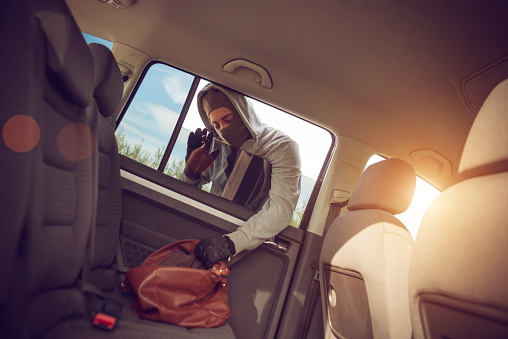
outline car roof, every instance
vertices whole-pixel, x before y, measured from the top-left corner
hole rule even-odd
[[[465,140],[476,113],[475,107],[485,99],[487,89],[506,78],[498,68],[488,79],[486,69],[501,63],[508,54],[508,21],[506,17],[507,3],[502,1],[358,1],[335,0],[299,1],[193,1],[139,0],[129,8],[121,9],[95,1],[67,0],[82,31],[112,41],[117,41],[145,52],[154,60],[159,60],[239,91],[306,119],[328,129],[338,136],[350,137],[373,148],[381,155],[405,159],[415,167],[420,175],[442,189],[460,180],[457,170]],[[270,90],[256,84],[251,73],[242,69],[234,75],[223,71],[223,66],[233,59],[245,59],[266,69],[274,85]],[[440,165],[425,158],[414,160],[409,153],[426,148],[450,161],[452,172],[448,178],[440,176]],[[478,80],[475,86],[467,86],[470,79]]]

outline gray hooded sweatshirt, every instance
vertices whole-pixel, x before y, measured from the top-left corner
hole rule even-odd
[[[214,127],[210,122],[202,104],[202,99],[205,93],[212,88],[222,91],[229,99],[239,114],[252,137],[241,145],[241,150],[265,159],[271,164],[271,186],[268,198],[261,210],[247,220],[245,224],[234,232],[227,235],[233,242],[237,253],[247,249],[254,249],[268,239],[273,237],[285,228],[290,222],[300,194],[301,184],[301,177],[299,148],[296,142],[280,131],[261,122],[255,112],[252,106],[243,95],[214,84],[207,84],[198,95],[198,110],[206,128],[213,133],[214,137],[227,144],[225,140],[221,139]],[[192,184],[197,183],[182,175],[183,179]]]

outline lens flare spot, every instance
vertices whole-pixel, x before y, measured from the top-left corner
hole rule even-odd
[[[13,151],[21,153],[27,152],[33,149],[38,143],[40,139],[40,128],[37,122],[30,116],[20,114],[12,117],[7,120],[2,130],[2,137],[7,147]]]
[[[63,157],[70,161],[76,162],[84,160],[91,156],[95,147],[95,137],[93,132],[87,125],[80,123],[70,123],[61,129],[57,138],[57,146],[60,153]]]

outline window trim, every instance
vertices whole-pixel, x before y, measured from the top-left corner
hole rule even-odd
[[[163,156],[158,166],[157,171],[163,172],[166,166],[173,148],[177,141],[177,138],[181,131],[185,119],[200,81],[202,78],[189,72],[160,61],[150,61],[145,67],[141,75],[137,81],[134,87],[120,113],[116,121],[115,133],[119,126],[142,84],[145,77],[151,67],[157,64],[161,64],[190,75],[193,77],[193,81],[181,110],[176,124],[165,148]]]
[[[201,78],[195,75],[190,89],[189,90],[186,100],[183,106],[176,124],[166,147],[161,161],[157,170],[163,172],[169,160],[169,158],[177,141],[177,139],[181,131],[185,119],[199,84]]]

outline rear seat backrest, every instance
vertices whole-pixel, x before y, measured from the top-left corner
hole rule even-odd
[[[91,54],[64,1],[46,1],[32,1],[21,16],[29,25],[25,36],[17,37],[27,42],[25,50],[16,52],[24,55],[23,62],[12,66],[15,73],[18,67],[25,68],[33,78],[33,82],[27,85],[26,91],[15,93],[17,100],[26,101],[34,108],[33,112],[1,112],[1,114],[28,114],[34,118],[40,130],[40,139],[37,146],[22,156],[33,157],[33,169],[22,179],[30,183],[30,192],[23,202],[27,206],[23,213],[23,223],[16,247],[15,257],[8,257],[16,266],[6,305],[8,311],[3,314],[1,331],[4,337],[28,338],[41,336],[54,325],[64,318],[83,316],[82,294],[74,287],[82,267],[90,231],[94,222],[96,173],[94,168],[96,161],[95,156],[96,112],[85,109],[92,103],[93,83],[93,63]],[[2,178],[7,184],[9,191],[14,191],[19,181]],[[8,46],[2,53],[9,53],[12,46]],[[25,168],[19,168],[20,173],[24,173]]]
[[[100,44],[91,43],[89,47],[92,53],[95,69],[95,88],[94,95],[99,112],[98,131],[99,169],[97,212],[95,236],[94,254],[91,269],[90,281],[104,290],[110,290],[115,287],[109,284],[117,281],[106,274],[113,274],[117,273],[107,269],[113,264],[119,245],[119,236],[121,216],[121,194],[120,167],[118,149],[114,131],[107,118],[115,113],[123,93],[123,79],[113,54],[108,48]]]

